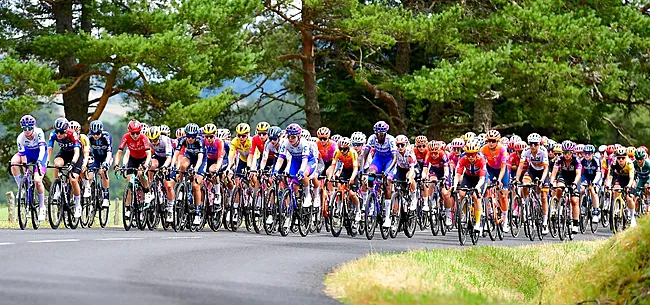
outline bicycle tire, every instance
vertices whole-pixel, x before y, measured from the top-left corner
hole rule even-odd
[[[494,214],[495,210],[494,201],[492,197],[484,198],[484,227],[487,227],[487,232],[491,241],[495,241],[497,237],[496,234],[496,221],[494,218]]]
[[[339,237],[342,230],[345,217],[347,213],[344,213],[344,206],[342,194],[340,191],[336,191],[334,196],[331,199],[332,202],[328,205],[328,218],[330,219],[331,233],[333,237]]]
[[[541,203],[539,200],[535,199],[533,202],[533,212],[535,216],[535,225],[538,238],[541,242],[544,238],[543,229],[543,215]]]
[[[402,197],[401,191],[397,192],[398,191],[392,193],[389,215],[391,222],[388,232],[389,237],[392,239],[396,238],[398,232],[400,227],[404,225],[404,221],[402,213],[403,213],[403,209],[407,209],[403,202]]]
[[[271,235],[273,234],[278,223],[278,215],[277,206],[278,208],[277,199],[277,194],[276,189],[273,187],[266,192],[265,197],[263,210],[264,226],[264,230],[267,235]],[[272,224],[266,224],[266,218],[272,217]]]
[[[551,212],[549,212],[548,219],[549,232],[551,236],[551,237],[556,238],[558,235],[558,217],[559,205],[557,199],[553,196],[552,196],[549,203],[550,209]],[[553,210],[555,210],[555,213],[552,213]]]
[[[48,203],[47,207],[48,215],[48,220],[52,229],[57,229],[61,222],[63,213],[62,202],[63,194],[64,190],[62,188],[61,180],[57,178],[51,185],[50,190],[48,197]],[[59,198],[54,198],[57,188],[59,189]]]
[[[27,178],[23,178],[20,184],[19,183],[18,193],[16,197],[16,201],[18,213],[19,228],[24,231],[28,223],[28,216],[30,212],[28,204],[28,191],[29,191],[28,187]]]
[[[230,210],[228,222],[229,227],[232,232],[236,232],[239,228],[239,222],[244,217],[239,212],[242,205],[242,195],[241,197],[242,192],[240,187],[236,186],[233,191],[231,197],[229,210]],[[235,200],[239,195],[239,202],[237,208],[235,205]],[[236,220],[235,216],[239,216]]]
[[[572,231],[573,222],[572,213],[572,205],[571,200],[569,194],[565,192],[563,196],[563,200],[565,203],[565,208],[564,213],[565,211],[566,224],[566,228],[567,236],[569,240],[573,240],[573,235],[574,235]]]
[[[365,235],[368,240],[372,240],[374,236],[378,218],[376,215],[378,214],[376,200],[377,200],[376,195],[373,193],[368,196],[366,207],[366,210],[364,218],[365,225],[364,230]]]
[[[264,198],[263,189],[259,188],[254,197],[252,204],[252,208],[253,228],[256,233],[259,234],[263,228],[264,217],[263,216],[262,208],[264,205]]]
[[[460,245],[463,246],[466,244],[468,232],[467,219],[470,218],[469,212],[469,208],[465,207],[466,201],[464,200],[457,200],[457,210],[456,208],[457,213],[455,215],[457,219],[456,223],[458,227],[458,234]],[[465,221],[462,219],[465,218]]]
[[[280,212],[279,215],[279,229],[281,236],[286,237],[288,234],[293,221],[292,217],[291,204],[290,190],[286,188],[282,194],[282,200],[278,206]],[[284,226],[288,218],[289,220],[289,226]]]
[[[306,237],[310,232],[311,228],[311,220],[312,210],[311,212],[312,207],[311,206],[307,207],[298,206],[298,226],[299,232],[302,237]]]
[[[581,234],[585,234],[586,230],[586,225],[585,221],[586,221],[588,217],[586,216],[587,210],[587,198],[586,194],[583,194],[579,200],[579,229]]]

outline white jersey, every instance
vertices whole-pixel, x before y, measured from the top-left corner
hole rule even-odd
[[[33,133],[32,139],[28,139],[23,132],[17,137],[18,154],[23,155],[28,154],[33,157],[37,157],[40,162],[45,157],[46,153],[46,143],[44,133],[41,128],[34,128]]]
[[[529,164],[533,169],[538,170],[544,170],[544,165],[548,166],[549,162],[548,154],[545,147],[539,145],[537,153],[534,157],[531,152],[530,147],[528,147],[523,151],[521,155],[520,162],[525,162]]]
[[[280,143],[278,143],[278,146],[275,145],[269,140],[268,139],[264,147],[264,150],[262,158],[264,159],[268,159],[269,158],[269,154],[272,153],[275,155],[273,156],[277,156],[278,154]]]
[[[287,158],[287,156],[290,156],[293,161],[304,159],[307,159],[309,163],[317,161],[316,160],[309,142],[301,138],[296,146],[290,144],[289,140],[285,139],[280,146],[279,154],[280,158]],[[297,160],[293,160],[294,158]]]
[[[397,160],[396,162],[398,167],[405,169],[408,169],[416,166],[417,162],[415,155],[413,151],[409,146],[405,151],[403,155],[399,152],[397,154]]]
[[[392,157],[393,153],[397,152],[396,143],[395,139],[392,135],[386,134],[384,142],[380,143],[377,139],[375,133],[369,137],[367,144],[369,145],[364,149],[370,149],[374,150],[375,157]]]
[[[151,146],[154,151],[155,155],[159,157],[165,157],[172,156],[172,152],[173,148],[172,146],[171,139],[165,135],[161,135],[159,140],[157,144],[155,144],[151,143]]]

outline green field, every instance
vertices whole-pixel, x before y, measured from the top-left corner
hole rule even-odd
[[[457,249],[418,251],[394,254],[375,254],[341,266],[325,278],[326,294],[348,304],[574,304],[585,301],[592,304],[650,304],[650,217],[639,221],[640,226],[606,240],[534,245],[515,247],[492,247],[486,246]]]
[[[3,204],[4,205],[0,205],[0,228],[19,228],[19,221],[11,222],[7,219],[9,214],[7,205]],[[113,224],[115,204],[115,200],[112,200],[111,203],[110,211],[107,227],[122,227],[122,214],[121,205],[118,211],[119,223],[116,225]],[[45,228],[50,229],[49,222],[45,221],[41,223],[40,228]],[[99,219],[97,214],[93,227],[99,227]],[[14,206],[14,213],[16,220],[18,216],[16,208]],[[26,230],[32,230],[31,223],[30,221]],[[62,222],[58,228],[66,228]]]

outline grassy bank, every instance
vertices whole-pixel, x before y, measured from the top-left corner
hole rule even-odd
[[[475,247],[463,249],[416,251],[399,254],[374,254],[362,259],[341,266],[326,278],[326,293],[348,304],[549,304],[571,304],[585,300],[594,299],[607,303],[621,303],[625,301],[642,304],[649,303],[650,269],[647,265],[650,261],[650,219],[643,219],[638,228],[606,240],[523,246],[511,248],[503,247]]]

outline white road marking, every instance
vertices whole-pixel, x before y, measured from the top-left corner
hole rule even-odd
[[[1,244],[0,242],[0,246],[8,245],[12,245],[16,243],[8,242],[2,242]]]
[[[29,243],[49,243],[66,242],[77,242],[81,240],[79,239],[60,239],[58,240],[44,240],[26,241]]]
[[[171,237],[164,237],[161,239],[200,239],[203,237],[197,236],[175,236]]]
[[[95,239],[95,241],[120,241],[137,240],[142,240],[145,238],[139,237],[125,237],[123,238],[107,238]]]

